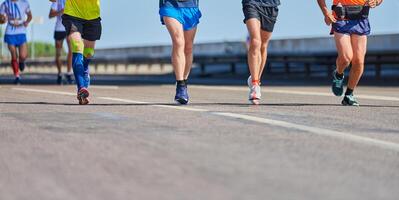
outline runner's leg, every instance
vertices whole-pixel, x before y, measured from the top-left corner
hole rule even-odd
[[[185,79],[184,74],[186,64],[186,60],[184,52],[185,50],[185,40],[183,27],[181,23],[175,19],[170,17],[163,17],[164,21],[169,33],[172,40],[172,64],[174,69],[175,75],[177,81],[182,81]]]
[[[67,60],[67,72],[69,75],[72,71],[72,47],[71,43],[70,38],[65,39],[67,40],[68,49]]]
[[[272,36],[272,32],[263,31],[262,29],[261,34],[261,39],[262,43],[261,48],[261,53],[262,61],[260,67],[259,80],[261,80],[267,60],[267,50],[269,43],[270,40]]]
[[[261,35],[261,25],[259,20],[255,18],[253,18],[246,21],[247,28],[250,35],[249,49],[248,54],[248,61],[249,69],[251,74],[252,80],[253,81],[255,82],[260,80],[260,76],[261,68],[260,66],[262,62],[261,51],[262,42]]]
[[[85,84],[84,77],[83,55],[84,45],[83,40],[80,33],[78,32],[73,32],[67,37],[69,37],[71,42],[73,55],[72,58],[72,64],[78,91],[82,88],[83,88]]]
[[[55,59],[57,67],[59,77],[61,75],[62,71],[62,64],[61,57],[63,45],[63,40],[55,40],[56,53],[55,57],[56,57]]]
[[[188,80],[189,75],[192,67],[193,61],[193,51],[194,41],[197,29],[198,28],[194,28],[194,29],[187,31],[184,32],[184,37],[185,43],[184,48],[185,60],[184,79],[184,80]]]
[[[338,56],[336,61],[336,65],[338,74],[343,74],[345,70],[350,64],[352,61],[353,57],[353,53],[351,41],[351,37],[352,36],[334,32],[334,36],[338,53]]]
[[[18,59],[17,50],[16,46],[10,45],[8,45],[8,48],[10,52],[11,58],[11,66],[13,70],[13,73],[16,78],[20,76],[18,62],[17,57]]]
[[[90,83],[90,70],[89,65],[95,52],[94,50],[95,48],[95,41],[84,40],[84,50],[83,54],[84,58],[83,64],[84,68],[84,87],[87,88],[89,87]]]
[[[353,50],[353,56],[352,65],[349,78],[348,87],[349,89],[354,90],[358,84],[359,80],[360,80],[364,70],[365,54],[366,56],[367,46],[367,36],[352,35],[351,38],[351,42]]]

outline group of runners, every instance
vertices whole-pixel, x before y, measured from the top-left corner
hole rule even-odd
[[[334,37],[338,53],[336,64],[336,69],[332,75],[332,93],[337,96],[343,96],[342,105],[360,106],[353,94],[363,73],[367,44],[367,37],[371,31],[368,16],[371,8],[379,6],[384,0],[333,0],[333,8],[328,8],[325,0],[317,0],[325,19],[325,23],[331,27],[331,33]],[[80,104],[84,105],[89,103],[89,87],[90,81],[89,64],[94,54],[95,42],[101,38],[100,0],[49,0],[52,2],[50,17],[57,17],[57,23],[54,37],[56,41],[57,53],[56,59],[58,70],[58,82],[62,82],[61,68],[62,64],[60,58],[63,42],[66,38],[68,45],[68,67],[67,80],[71,81],[71,71],[72,67],[77,87],[77,98]],[[193,62],[193,50],[195,37],[202,13],[199,8],[199,0],[159,0],[159,13],[161,23],[166,26],[172,41],[172,53],[171,58],[176,80],[176,88],[175,101],[182,105],[189,104],[188,81]],[[272,35],[279,11],[280,0],[242,0],[244,20],[249,33],[248,50],[248,63],[250,74],[248,79],[249,95],[248,100],[254,104],[259,104],[261,99],[261,79],[267,59],[267,48]],[[23,71],[27,54],[26,39],[26,29],[32,18],[28,0],[5,0],[0,9],[0,23],[8,22],[4,40],[8,45],[12,58],[11,65],[14,71],[15,82],[19,83],[20,79],[19,70]],[[344,94],[344,70],[351,66],[347,88]]]

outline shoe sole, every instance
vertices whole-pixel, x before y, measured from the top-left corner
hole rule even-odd
[[[249,100],[250,103],[254,105],[259,105],[260,103],[260,99],[255,99],[253,100]]]
[[[335,96],[339,97],[343,95],[343,88],[341,93],[341,91],[339,92],[335,92],[332,88],[332,92]]]
[[[359,104],[355,104],[351,105],[344,101],[343,101],[340,103],[344,106],[352,107],[350,106],[354,107],[358,107],[361,105]]]
[[[187,105],[188,104],[188,100],[184,99],[175,99],[175,102],[179,105]]]

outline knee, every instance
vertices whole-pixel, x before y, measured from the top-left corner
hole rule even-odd
[[[71,42],[72,52],[75,53],[83,53],[84,45],[83,41],[81,40],[72,39]]]
[[[346,54],[339,55],[338,58],[338,62],[343,65],[347,66],[351,63],[353,58],[353,54],[349,53],[344,53]]]
[[[261,39],[257,38],[251,38],[250,42],[250,46],[249,51],[253,53],[253,52],[257,52],[261,50],[262,44],[262,43]]]
[[[190,55],[193,54],[193,44],[191,43],[189,44],[185,44],[184,51],[184,52],[186,55]]]
[[[266,51],[267,53],[268,42],[262,42],[261,48],[261,52],[265,53]]]
[[[352,59],[352,65],[355,66],[364,66],[365,63],[364,58],[360,58],[356,57]]]
[[[25,62],[25,61],[27,57],[27,55],[22,55],[22,53],[19,57],[19,62]]]
[[[84,48],[83,55],[85,58],[89,59],[93,57],[95,53],[95,52],[94,48],[92,48],[86,47],[88,48]]]
[[[184,49],[185,45],[185,43],[184,36],[183,36],[178,35],[174,36],[172,40],[173,44],[173,47],[176,49]]]

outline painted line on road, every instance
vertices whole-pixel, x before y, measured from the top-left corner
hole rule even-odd
[[[321,128],[314,127],[303,125],[277,120],[269,119],[240,114],[220,112],[216,112],[215,115],[245,120],[269,125],[298,130],[318,135],[327,136],[357,143],[374,146],[379,148],[391,150],[399,152],[399,144],[397,143],[390,142],[371,138],[337,131]]]
[[[44,90],[39,89],[23,88],[11,88],[14,90],[28,92],[42,93],[51,94],[66,95],[70,96],[74,96],[78,95],[76,93],[62,92],[58,91]]]
[[[285,94],[299,95],[310,96],[317,96],[334,97],[333,94],[324,92],[318,92],[304,91],[284,90],[279,90],[267,88],[266,87],[264,91],[272,93]],[[189,87],[192,87],[190,88],[205,89],[213,90],[236,91],[248,91],[248,89],[246,88],[240,87],[236,87],[220,86],[216,87],[206,86],[194,85]],[[399,101],[398,97],[381,96],[373,95],[362,95],[360,94],[355,96],[360,99],[372,100],[389,101]]]
[[[91,85],[90,88],[98,89],[102,89],[115,90],[119,89],[119,86],[113,86],[99,85]]]
[[[181,106],[175,105],[176,106],[170,105],[163,105],[151,103],[145,102],[136,101],[124,99],[108,97],[97,97],[100,99],[114,101],[126,103],[130,103],[137,104],[147,105],[155,107],[165,108],[169,108],[173,109],[190,111],[197,112],[209,112],[209,111],[204,109],[200,109],[188,107]]]
[[[96,97],[100,99],[117,102],[137,104],[147,105],[153,107],[158,107],[178,110],[182,110],[196,112],[206,112],[217,116],[221,116],[229,118],[237,119],[269,125],[284,128],[297,130],[317,135],[326,136],[333,138],[339,139],[356,143],[366,145],[377,147],[388,150],[399,152],[399,144],[391,142],[366,137],[353,134],[336,131],[327,129],[314,127],[292,123],[284,121],[270,119],[264,118],[241,114],[226,112],[215,112],[208,110],[204,109],[200,109],[183,106],[161,105],[148,102],[137,101],[126,99],[117,98],[109,97]],[[12,88],[12,89],[20,91],[42,93],[50,94],[67,95],[69,96],[77,94],[72,93],[55,91],[34,89],[24,88]]]

